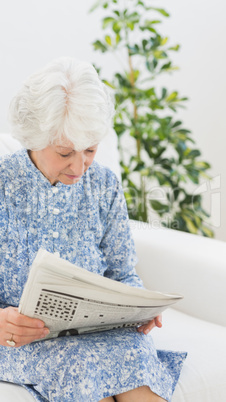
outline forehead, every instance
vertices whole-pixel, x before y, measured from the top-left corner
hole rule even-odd
[[[55,149],[57,151],[63,151],[68,152],[73,151],[77,151],[77,149],[73,143],[74,142],[72,142],[66,138],[62,138],[57,140],[56,140],[54,144],[52,145]],[[83,150],[87,149],[92,148],[96,149],[98,145],[98,143],[94,145],[92,144],[87,144],[87,147],[82,148],[82,150]]]
[[[74,144],[70,141],[66,139],[64,139],[56,141],[55,145],[57,148],[64,149],[69,150],[67,149],[74,150]]]

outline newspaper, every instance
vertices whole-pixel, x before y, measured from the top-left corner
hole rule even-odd
[[[45,322],[45,326],[49,328],[50,333],[45,339],[68,335],[77,335],[92,332],[127,327],[138,326],[147,322],[157,316],[169,306],[181,299],[183,296],[176,294],[166,294],[154,291],[132,287],[117,281],[112,280],[78,267],[40,248],[33,263],[20,301],[19,308],[19,313],[32,317],[39,318]]]

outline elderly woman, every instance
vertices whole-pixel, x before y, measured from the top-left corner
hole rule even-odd
[[[33,342],[48,335],[48,329],[42,321],[19,314],[17,308],[30,268],[39,248],[43,248],[85,269],[133,286],[142,287],[142,283],[135,271],[136,257],[129,227],[126,206],[121,186],[113,173],[108,169],[97,164],[94,160],[98,145],[112,125],[113,105],[106,88],[91,65],[68,58],[64,58],[55,61],[34,75],[30,76],[10,105],[10,117],[14,135],[25,148],[0,160],[0,362],[0,379],[22,385],[29,390],[37,401],[71,402],[122,401],[170,401],[185,357],[184,353],[156,351],[150,336],[144,336],[155,326],[161,327],[160,316],[138,329],[125,329]]]

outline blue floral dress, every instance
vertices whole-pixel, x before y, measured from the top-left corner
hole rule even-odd
[[[18,305],[30,268],[39,248],[43,248],[85,269],[128,284],[132,286],[143,287],[142,283],[135,271],[136,257],[129,227],[126,206],[121,186],[112,172],[94,162],[86,172],[78,183],[71,185],[65,185],[59,182],[54,186],[43,176],[30,159],[26,149],[22,149],[14,154],[0,158],[0,308]],[[96,402],[108,396],[112,396],[146,384],[154,392],[169,402],[177,383],[186,353],[163,351],[156,351],[151,337],[139,333],[134,329],[121,329],[85,335],[71,336],[32,343],[19,348],[13,348],[0,346],[0,379],[20,384],[29,390],[37,401],[66,402]]]

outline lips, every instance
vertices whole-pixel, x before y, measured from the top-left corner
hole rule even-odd
[[[78,179],[81,177],[79,176],[71,175],[65,174],[69,179]]]

